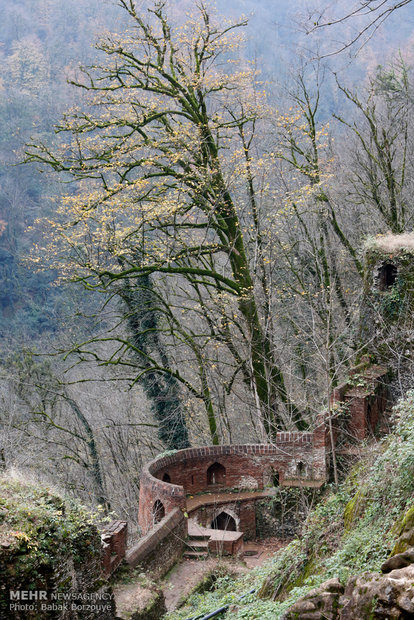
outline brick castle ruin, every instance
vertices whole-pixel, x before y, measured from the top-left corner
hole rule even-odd
[[[313,432],[280,432],[272,444],[225,445],[190,448],[159,456],[144,467],[141,478],[138,520],[143,536],[124,556],[131,566],[139,565],[157,576],[165,574],[184,552],[200,557],[209,552],[236,554],[241,552],[244,541],[257,536],[257,502],[275,495],[275,489],[286,487],[320,488],[328,478],[333,441],[336,453],[345,456],[353,453],[355,446],[375,435],[387,431],[389,405],[395,398],[395,373],[384,332],[396,331],[401,339],[401,329],[410,330],[414,292],[414,234],[381,238],[366,251],[366,273],[360,323],[360,358],[350,372],[347,380],[332,391],[330,406],[332,437],[328,432],[326,413],[318,414]],[[412,376],[409,354],[407,364],[397,378]],[[111,549],[111,537],[107,535],[106,543]],[[119,542],[112,547],[125,549]],[[119,535],[119,526],[113,536]]]

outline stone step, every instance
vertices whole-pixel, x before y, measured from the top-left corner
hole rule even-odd
[[[199,551],[207,551],[208,549],[208,540],[196,540],[189,539],[186,543],[187,547],[192,550]]]
[[[196,541],[204,542],[205,540],[207,543],[210,538],[210,534],[195,534],[190,532],[188,533],[189,539]]]
[[[209,557],[207,551],[192,551],[188,550],[183,553],[184,558],[200,560],[206,559]]]
[[[190,519],[188,523],[188,535],[190,539],[208,541],[210,537],[210,532],[204,528],[200,526],[191,519]]]

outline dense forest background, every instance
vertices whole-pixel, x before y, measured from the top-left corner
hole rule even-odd
[[[340,52],[365,27],[364,15],[325,30],[312,28],[326,3],[281,1],[219,0],[210,13],[220,26],[224,17],[235,22],[244,13],[250,23],[242,29],[244,45],[224,49],[217,62],[232,60],[244,73],[257,68],[248,96],[260,102],[260,110],[233,126],[221,165],[224,182],[231,193],[238,225],[243,231],[255,316],[245,308],[243,292],[233,299],[223,287],[169,273],[145,272],[139,280],[125,277],[116,288],[83,279],[86,288],[62,275],[79,276],[62,247],[51,258],[46,229],[67,195],[77,196],[76,182],[89,180],[58,166],[42,166],[41,151],[27,149],[26,144],[61,146],[61,135],[53,131],[67,109],[88,106],[89,92],[67,83],[79,79],[79,65],[104,65],[106,52],[92,46],[97,36],[108,30],[121,34],[131,27],[131,16],[113,1],[0,0],[0,74],[0,468],[22,468],[66,488],[82,498],[135,521],[141,463],[156,453],[189,445],[270,440],[276,428],[311,428],[317,412],[327,404],[328,394],[360,350],[357,338],[358,306],[362,290],[362,245],[371,235],[412,230],[413,102],[412,73],[414,12],[411,4],[391,14],[371,40],[368,35]],[[237,239],[228,240],[227,249],[204,258],[190,256],[182,235],[172,244],[181,251],[179,269],[202,265],[225,275]],[[172,2],[166,9],[174,24],[181,25],[195,9],[191,1]],[[226,114],[238,108],[238,93],[226,102],[217,100]],[[141,269],[136,246],[128,245],[128,260]],[[154,244],[163,228],[154,226],[146,237]],[[346,2],[335,3],[339,15],[346,13]],[[50,168],[63,169],[63,176],[55,175]],[[204,242],[215,239],[210,229]],[[26,158],[37,163],[19,164]],[[148,3],[139,3],[144,14]]]

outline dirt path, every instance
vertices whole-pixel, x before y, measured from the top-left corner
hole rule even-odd
[[[219,566],[229,574],[235,576],[245,573],[256,567],[261,565],[277,551],[287,544],[286,540],[282,541],[275,538],[244,543],[244,555],[242,559],[234,557],[219,557],[210,555],[204,560],[189,559],[183,558],[160,583],[155,584],[143,574],[137,574],[131,583],[124,584],[120,583],[114,586],[114,590],[117,608],[117,617],[128,619],[134,611],[143,609],[150,604],[160,608],[161,615],[163,607],[162,593],[163,594],[167,611],[172,611],[188,598],[195,587],[200,584],[205,576]]]
[[[196,585],[200,583],[205,575],[217,566],[225,566],[229,572],[235,575],[245,573],[252,569],[262,564],[278,550],[285,546],[288,542],[273,538],[255,542],[249,542],[245,543],[244,547],[246,555],[240,560],[233,558],[222,558],[210,557],[205,560],[199,560],[185,559],[172,570],[161,585],[164,594],[166,607],[169,612],[176,609],[180,602],[186,599]]]
[[[235,560],[220,561],[215,558],[210,558],[206,560],[197,560],[185,559],[178,565],[173,570],[168,576],[166,581],[162,585],[167,611],[171,611],[177,608],[180,602],[186,599],[196,585],[202,581],[203,577],[219,564],[228,566],[229,572],[241,572],[246,569],[241,563],[237,566]]]

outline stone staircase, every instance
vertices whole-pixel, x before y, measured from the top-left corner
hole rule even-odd
[[[205,530],[190,519],[188,525],[188,538],[186,542],[186,549],[183,555],[185,558],[196,559],[198,560],[203,559],[207,559],[209,555],[208,544],[210,538],[210,534],[208,530]]]
[[[193,519],[189,519],[188,524],[188,537],[186,543],[187,548],[183,554],[185,558],[200,559],[204,559],[208,558],[210,554],[217,555],[241,555],[243,552],[243,532],[237,531],[230,531],[219,529],[211,529],[205,528],[196,523]]]

